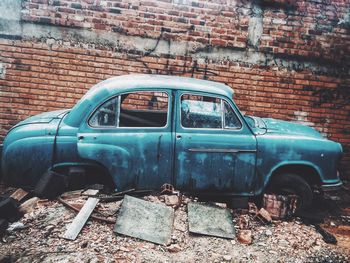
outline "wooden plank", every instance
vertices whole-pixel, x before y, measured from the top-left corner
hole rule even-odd
[[[28,195],[28,192],[27,192],[21,188],[18,188],[15,192],[10,195],[10,197],[20,202],[22,200]]]
[[[83,207],[79,212],[77,216],[74,219],[72,223],[68,226],[63,238],[70,240],[75,240],[78,235],[93,211],[99,201],[99,199],[95,198],[88,198]]]

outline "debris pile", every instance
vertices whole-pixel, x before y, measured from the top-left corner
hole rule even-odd
[[[4,228],[0,219],[0,227],[3,231],[2,244],[0,248],[0,255],[22,262],[32,261],[36,262],[69,261],[77,260],[94,262],[105,261],[150,261],[155,262],[176,261],[227,262],[231,261],[250,262],[273,262],[277,261],[288,262],[313,262],[318,261],[348,262],[350,251],[349,247],[327,244],[315,225],[303,223],[299,218],[291,218],[287,221],[278,220],[268,212],[267,206],[259,208],[249,201],[247,209],[243,208],[231,209],[224,203],[204,202],[193,197],[184,195],[168,185],[159,192],[139,191],[132,189],[120,193],[106,194],[100,188],[67,192],[56,199],[40,199],[27,193],[25,198],[19,199],[21,189],[11,195],[17,202],[16,211],[21,211],[23,217],[12,222]]]

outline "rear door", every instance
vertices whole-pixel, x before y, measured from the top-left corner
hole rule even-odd
[[[141,189],[158,189],[163,183],[171,183],[172,152],[171,113],[171,93],[167,90],[151,90],[134,91],[110,98],[100,105],[93,113],[87,122],[80,127],[78,138],[78,150],[79,154],[82,158],[102,164],[107,168],[118,190],[124,190],[132,188]]]
[[[254,189],[256,150],[256,141],[255,137],[245,125],[237,111],[235,105],[228,98],[207,94],[182,92],[178,92],[176,99],[177,106],[176,108],[175,171],[176,187],[179,189],[189,190],[197,192],[227,192],[241,194],[251,194]]]

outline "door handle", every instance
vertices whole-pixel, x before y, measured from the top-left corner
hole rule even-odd
[[[176,139],[178,139],[178,140],[182,138],[182,136],[180,135],[176,135]]]
[[[78,140],[81,140],[85,138],[83,137],[85,136],[81,135],[79,137],[78,135]]]

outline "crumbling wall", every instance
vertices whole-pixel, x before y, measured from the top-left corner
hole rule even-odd
[[[271,117],[300,122],[314,127],[329,138],[342,143],[345,153],[342,172],[350,174],[350,98],[349,94],[350,1],[334,1],[318,0],[308,1],[280,0],[194,1],[184,0],[144,1],[127,0],[119,2],[98,0],[1,0],[0,8],[0,142],[12,125],[31,115],[50,110],[70,107],[94,84],[111,76],[132,73],[150,73],[180,75],[225,82],[234,89],[237,103],[245,114]]]

